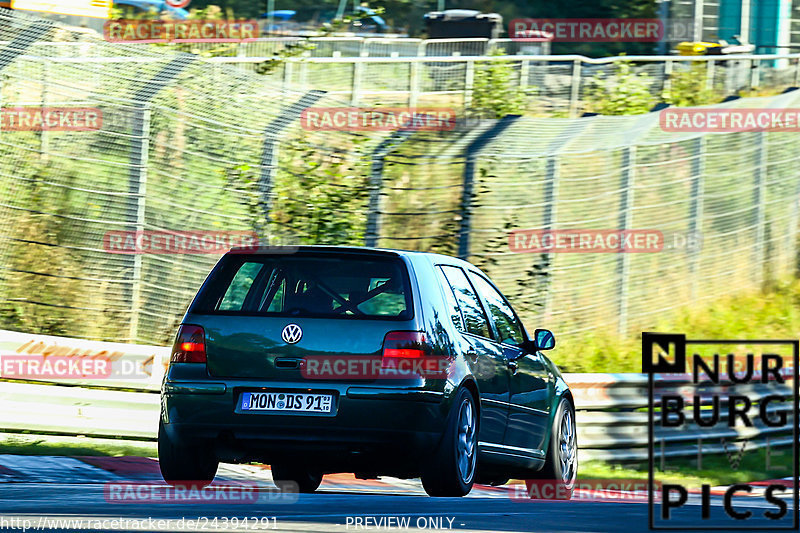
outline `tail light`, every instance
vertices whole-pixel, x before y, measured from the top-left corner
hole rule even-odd
[[[170,363],[206,363],[207,359],[206,355],[205,338],[203,327],[192,325],[182,325],[179,329],[172,351]]]
[[[382,354],[383,358],[420,358],[430,354],[430,347],[426,342],[426,338],[424,332],[410,331],[394,331],[386,334],[383,343],[383,349]]]

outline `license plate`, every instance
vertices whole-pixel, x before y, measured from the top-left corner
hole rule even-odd
[[[331,413],[333,404],[333,395],[327,394],[290,393],[282,392],[244,392],[241,398],[241,410],[246,411],[264,411],[297,412]]]

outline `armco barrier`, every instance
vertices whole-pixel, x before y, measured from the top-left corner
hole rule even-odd
[[[0,356],[12,354],[70,354],[74,357],[90,357],[105,352],[150,370],[138,373],[138,378],[81,380],[11,380],[0,377],[0,431],[9,434],[28,432],[53,435],[152,440],[156,439],[160,401],[158,393],[169,349],[164,347],[118,344],[21,333],[0,330]],[[569,374],[563,374],[575,398],[581,460],[594,459],[612,461],[645,461],[648,456],[647,376],[640,374]],[[692,422],[679,430],[667,433],[655,429],[656,455],[667,457],[695,457],[699,454],[726,453],[726,442],[748,438],[747,450],[770,446],[786,446],[792,443],[791,404],[770,405],[768,412],[787,411],[787,423],[779,428],[768,427],[756,419],[753,428],[732,428],[719,424],[711,428],[700,428]],[[747,395],[756,407],[759,401],[770,394],[792,395],[791,385],[777,383],[734,385],[728,383],[689,389],[689,376],[672,375],[657,377],[654,395],[656,402],[663,393],[683,394],[689,406],[694,393],[706,397],[721,392]],[[720,420],[726,420],[726,409],[720,409]]]
[[[643,374],[564,374],[575,398],[578,435],[581,458],[614,461],[646,461],[648,457],[648,377]],[[655,455],[661,457],[696,457],[700,454],[725,453],[733,440],[748,439],[747,449],[751,450],[768,446],[786,446],[792,444],[792,406],[790,402],[771,404],[766,410],[770,416],[779,411],[786,411],[787,422],[780,427],[769,427],[757,417],[753,417],[753,427],[728,427],[722,424],[701,428],[692,421],[678,429],[663,430],[657,423],[654,431]],[[683,397],[687,408],[684,413],[687,420],[691,420],[692,396],[697,394],[705,400],[718,393],[720,400],[720,421],[727,421],[727,394],[737,394],[746,396],[754,403],[751,412],[757,411],[759,401],[770,395],[779,394],[792,399],[793,391],[791,385],[772,382],[764,384],[733,384],[724,381],[717,385],[691,386],[691,375],[657,375],[654,379],[654,404],[660,406],[659,398],[665,394],[677,394]]]

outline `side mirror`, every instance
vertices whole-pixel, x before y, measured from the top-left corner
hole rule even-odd
[[[534,343],[537,350],[549,350],[555,347],[555,340],[554,336],[552,332],[546,329],[536,329],[534,335],[535,339]]]

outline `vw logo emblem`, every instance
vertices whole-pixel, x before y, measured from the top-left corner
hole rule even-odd
[[[301,328],[296,324],[289,324],[284,327],[281,333],[281,338],[288,344],[294,344],[300,341],[302,337],[303,333]]]

